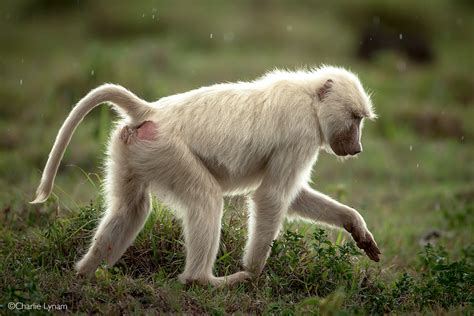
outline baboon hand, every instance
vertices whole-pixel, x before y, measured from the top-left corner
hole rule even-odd
[[[372,260],[376,262],[380,261],[379,255],[380,257],[381,253],[372,235],[368,229],[363,225],[359,225],[347,224],[343,226],[352,236],[357,245],[360,249],[364,250],[368,257]]]

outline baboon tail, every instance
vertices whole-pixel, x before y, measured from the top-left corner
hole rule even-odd
[[[112,84],[104,84],[88,93],[84,98],[80,100],[72,110],[60,129],[48,158],[41,180],[40,184],[36,192],[36,198],[31,203],[33,204],[45,202],[51,193],[56,174],[61,160],[73,134],[76,128],[83,119],[92,109],[105,102],[115,106],[118,111],[138,122],[145,119],[152,110],[147,102],[139,98],[131,92],[123,87]]]

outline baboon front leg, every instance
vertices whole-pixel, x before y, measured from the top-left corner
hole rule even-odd
[[[214,285],[218,285],[218,281],[213,275],[213,267],[217,254],[220,237],[221,222],[223,203],[222,196],[211,196],[207,195],[208,200],[195,201],[186,209],[183,220],[184,233],[186,249],[186,260],[184,272],[178,277],[182,283],[195,282],[205,284],[210,283]]]
[[[249,235],[243,260],[245,268],[254,276],[258,276],[262,271],[271,249],[272,243],[276,238],[279,232],[286,210],[284,203],[272,193],[266,190],[266,187],[256,191],[251,198],[250,205],[249,229],[248,230]]]
[[[305,178],[310,171],[311,161],[308,150],[305,146],[297,147],[285,148],[279,151],[275,151],[266,166],[266,172],[259,187],[252,196],[250,202],[250,215],[248,225],[248,232],[249,236],[247,241],[243,261],[246,270],[251,273],[253,277],[258,276],[262,271],[270,252],[272,244],[279,232],[289,207],[294,195],[298,190],[298,183],[300,179]],[[288,153],[290,149],[294,155],[293,159],[289,162]]]
[[[352,236],[358,247],[364,250],[370,259],[378,262],[381,253],[371,233],[367,228],[366,224],[362,216],[355,210],[345,205],[338,202],[331,198],[308,187],[304,187],[299,193],[292,203],[289,212],[290,215],[297,215],[304,218],[315,221],[319,221],[346,229]]]
[[[186,258],[184,271],[178,278],[183,283],[189,283],[210,284],[216,286],[231,284],[248,278],[246,271],[223,277],[214,276],[213,269],[219,246],[221,227],[221,220],[223,212],[223,194],[221,188],[216,180],[208,170],[203,166],[201,161],[185,146],[178,143],[171,146],[158,146],[156,156],[164,158],[155,160],[157,165],[149,176],[154,178],[151,183],[159,199],[169,203],[178,210],[183,222],[183,230],[185,242]]]
[[[139,184],[135,187],[131,187],[121,183],[115,183],[116,186],[124,185],[118,194],[110,193],[113,195],[110,199],[107,206],[106,212],[101,220],[89,249],[85,255],[76,265],[77,273],[83,275],[89,275],[95,272],[97,268],[103,260],[106,260],[108,267],[112,266],[123,254],[133,241],[143,226],[149,212],[149,193]]]

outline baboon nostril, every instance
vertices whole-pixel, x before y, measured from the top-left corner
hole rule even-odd
[[[356,148],[358,149],[354,149],[350,152],[350,156],[351,155],[353,156],[358,154],[363,151],[362,150],[361,148]]]
[[[354,147],[351,154],[354,155],[356,155],[362,152],[362,147],[360,143],[356,146],[354,146]]]

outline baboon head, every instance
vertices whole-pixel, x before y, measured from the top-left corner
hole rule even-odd
[[[364,90],[358,78],[352,72],[337,68],[328,70],[328,77],[319,87],[317,93],[317,109],[319,122],[326,150],[338,156],[352,156],[356,155],[362,151],[361,134],[364,118],[374,119],[376,116],[373,112],[370,98]]]

